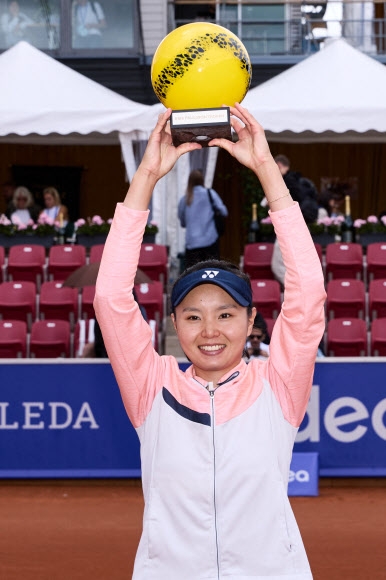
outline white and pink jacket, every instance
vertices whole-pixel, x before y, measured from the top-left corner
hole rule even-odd
[[[182,373],[174,357],[158,355],[152,348],[151,331],[141,314],[131,292],[137,266],[142,236],[148,213],[129,209],[119,203],[106,244],[96,288],[95,307],[109,356],[129,418],[136,429],[141,443],[142,480],[145,503],[143,530],[134,566],[133,580],[311,580],[312,576],[300,534],[287,495],[288,475],[294,440],[308,403],[316,354],[324,329],[324,284],[320,261],[297,204],[287,209],[271,214],[286,266],[286,278],[284,302],[272,335],[269,361],[253,360],[248,365],[243,361],[223,377],[214,392],[208,392],[206,381],[195,375],[192,366]]]

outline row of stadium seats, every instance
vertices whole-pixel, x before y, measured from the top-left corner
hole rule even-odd
[[[8,256],[6,256],[4,247],[0,246],[0,266],[1,274],[0,281],[32,281],[39,285],[42,281],[53,280],[64,281],[73,271],[87,263],[100,262],[104,246],[103,244],[91,246],[89,256],[87,256],[85,247],[81,245],[72,245],[68,244],[53,246],[49,249],[48,257],[46,254],[46,249],[42,246],[30,244],[13,246],[9,250]],[[142,244],[139,261],[139,268],[152,279],[162,281],[165,287],[167,282],[168,272],[168,258],[166,246],[154,244]]]
[[[363,247],[357,243],[334,243],[327,245],[324,254],[321,244],[315,244],[319,256],[324,270],[326,281],[342,278],[360,279],[367,283],[374,279],[386,278],[386,244],[380,242],[367,245],[367,254],[364,254]],[[256,243],[244,246],[244,253],[241,261],[243,269],[253,279],[274,279],[271,269],[271,261],[274,243]]]
[[[27,323],[28,331],[37,319],[48,319],[63,320],[69,322],[72,330],[77,320],[95,318],[93,303],[95,292],[95,286],[86,286],[81,289],[64,287],[61,282],[53,281],[42,282],[39,294],[35,283],[30,281],[12,282],[4,282],[0,284],[0,319],[7,320],[19,320]],[[155,319],[162,330],[165,313],[166,295],[164,294],[162,282],[158,281],[136,285],[135,289],[138,301],[145,308],[148,319]]]
[[[83,350],[86,344],[94,342],[94,319],[77,321],[73,331],[68,321],[51,319],[53,320],[38,320],[33,322],[29,333],[26,321],[16,320],[0,320],[0,358],[74,358],[82,357]],[[148,320],[152,331],[154,349],[159,350],[159,335],[156,320]]]

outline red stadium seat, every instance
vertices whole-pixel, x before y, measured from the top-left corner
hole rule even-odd
[[[3,246],[0,246],[0,282],[2,282],[6,280],[6,271],[5,254],[5,250]]]
[[[90,250],[89,259],[89,263],[100,262],[101,260],[104,248],[104,244],[97,244],[92,246],[91,246]]]
[[[90,286],[84,286],[82,290],[81,297],[81,318],[86,319],[95,319],[95,313],[93,305],[95,295],[95,291],[96,285]]]
[[[363,281],[354,279],[348,280],[337,279],[328,281],[326,290],[327,294],[326,311],[328,319],[335,318],[365,318],[365,304],[366,300],[365,286]]]
[[[138,301],[145,309],[149,322],[152,318],[157,321],[159,327],[161,328],[164,316],[164,303],[163,284],[159,281],[152,281],[154,282],[135,285],[135,291]]]
[[[33,323],[31,331],[30,344],[30,358],[45,358],[70,357],[70,349],[71,339],[70,322],[62,320],[41,320]]]
[[[28,281],[22,281],[20,282],[3,282],[0,286],[0,318],[7,320],[21,320],[27,322],[28,328],[30,328],[32,323],[36,317],[36,283]]]
[[[63,287],[61,282],[53,281],[43,282],[41,287],[39,311],[39,317],[46,320],[50,319],[54,319],[70,321],[72,326],[78,318],[78,288]]]
[[[382,318],[378,318],[372,321],[371,326],[371,356],[386,356],[386,317]]]
[[[5,321],[0,321],[0,358],[25,358],[27,350],[27,326],[26,322],[18,320],[9,320]]]
[[[43,246],[31,244],[32,245],[17,245],[13,246],[9,249],[7,270],[9,279],[12,281],[32,281],[36,283],[38,289],[45,278],[46,251]]]
[[[64,281],[72,272],[86,263],[86,250],[84,246],[80,245],[58,245],[56,246],[52,246],[49,251],[48,264],[48,276],[50,280],[57,280]]]
[[[326,274],[327,280],[339,278],[342,279],[363,279],[363,250],[361,245],[357,243],[333,243],[326,246]]]
[[[323,248],[321,244],[319,243],[314,243],[315,247],[316,250],[319,257],[321,264],[323,260]]]
[[[327,355],[339,357],[342,356],[352,357],[367,356],[367,333],[366,324],[364,320],[356,318],[335,318],[327,322]]]
[[[161,281],[165,287],[167,281],[168,263],[167,248],[163,245],[147,243],[143,243],[141,246],[138,267],[149,276],[152,280]]]
[[[274,247],[274,243],[253,243],[244,245],[243,268],[244,272],[248,274],[251,279],[275,279],[271,268],[271,261]]]
[[[372,243],[367,246],[367,276],[368,282],[374,279],[386,279],[386,243],[382,243]]]
[[[253,304],[264,318],[271,318],[276,319],[281,309],[281,290],[279,282],[276,280],[261,280],[251,279],[252,295]]]
[[[377,279],[375,280],[371,280],[369,284],[368,299],[369,297],[369,316],[370,320],[377,318],[381,318],[386,317],[386,279]]]

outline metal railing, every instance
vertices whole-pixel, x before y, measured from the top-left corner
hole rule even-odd
[[[225,27],[235,33],[245,46],[252,60],[262,56],[305,56],[319,50],[325,41],[330,38],[343,37],[353,46],[365,53],[375,56],[386,56],[386,19],[382,18],[368,19],[356,19],[328,20],[308,19],[303,16],[301,18],[282,20],[257,20],[244,22],[228,20],[210,21]],[[191,21],[178,19],[174,21],[174,27],[176,28]]]

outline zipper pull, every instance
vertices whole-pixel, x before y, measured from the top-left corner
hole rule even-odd
[[[213,382],[209,382],[207,386],[207,389],[211,398],[215,397],[214,396],[214,392],[215,390]]]

